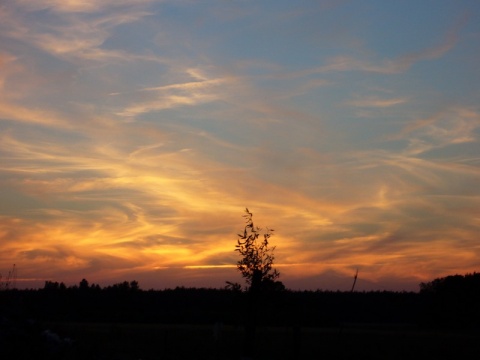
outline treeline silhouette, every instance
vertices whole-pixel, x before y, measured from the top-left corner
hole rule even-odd
[[[235,326],[241,325],[245,312],[246,293],[238,290],[205,288],[179,288],[160,290],[142,290],[137,281],[126,281],[102,288],[83,279],[78,285],[68,286],[62,283],[47,281],[42,289],[0,291],[0,315],[9,318],[30,318],[42,321],[73,322],[124,322],[182,324],[211,324],[218,321]],[[399,292],[379,291],[363,292],[274,290],[263,293],[265,307],[259,311],[258,323],[262,326],[275,326],[330,327],[348,323],[392,324],[415,324],[420,326],[463,327],[477,327],[480,323],[480,273],[449,276],[420,284],[420,292]]]
[[[424,316],[424,321],[429,324],[435,326],[443,326],[464,327],[479,329],[480,325],[480,273],[474,273],[463,275],[454,275],[438,278],[430,282],[420,284],[420,291],[419,295],[428,306],[425,310]]]
[[[138,281],[126,281],[105,287],[83,280],[78,285],[70,286],[48,280],[41,289],[10,289],[0,291],[0,353],[3,358],[28,359],[34,358],[65,359],[174,359],[187,358],[210,359],[239,359],[247,312],[252,310],[248,305],[248,293],[236,287],[221,289],[180,287],[161,290],[142,290]],[[257,336],[254,358],[297,359],[333,358],[338,359],[366,358],[371,359],[400,358],[416,359],[437,358],[471,358],[480,351],[480,288],[480,274],[473,274],[449,276],[420,284],[420,292],[356,291],[292,291],[277,287],[260,293],[262,307],[257,312]]]

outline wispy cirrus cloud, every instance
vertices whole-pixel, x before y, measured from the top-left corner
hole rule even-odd
[[[106,60],[127,61],[139,60],[163,62],[162,58],[147,54],[134,54],[121,50],[103,48],[103,44],[112,34],[113,29],[121,25],[133,23],[153,14],[147,11],[131,9],[114,11],[110,13],[100,13],[96,16],[84,16],[74,17],[51,14],[49,16],[60,21],[50,21],[50,25],[42,21],[36,21],[24,16],[14,16],[20,10],[8,7],[0,12],[4,30],[3,36],[30,44],[54,56],[71,61],[80,59],[105,62]],[[105,6],[110,8],[113,4],[104,4],[100,6],[90,3],[78,2],[66,3],[62,6],[56,7],[62,2],[51,1],[43,5],[47,8],[62,9],[69,14],[68,9],[78,9],[83,8],[87,13],[99,11]],[[34,7],[32,10],[38,11],[39,9]]]
[[[180,106],[191,106],[211,102],[220,99],[220,88],[227,83],[232,81],[232,79],[204,79],[197,81],[180,83],[144,88],[135,92],[144,93],[141,98],[149,98],[152,100],[142,100],[123,109],[116,113],[121,116],[133,117],[145,113],[164,110],[174,108]],[[112,94],[118,96],[123,94]]]
[[[395,58],[377,59],[379,60],[364,59],[347,55],[340,55],[328,58],[325,64],[317,67],[280,74],[277,76],[288,77],[302,77],[317,74],[336,72],[345,72],[356,71],[383,74],[396,74],[403,73],[408,70],[415,64],[422,61],[438,59],[446,54],[454,48],[458,41],[458,34],[461,28],[465,26],[469,20],[468,16],[462,16],[443,37],[438,45],[434,45],[430,47],[408,53]]]
[[[109,0],[98,2],[100,1],[86,0],[67,0],[63,1],[59,0],[41,0],[37,1],[27,0],[19,0],[17,3],[24,8],[30,11],[49,10],[61,13],[92,13],[111,8],[126,6],[139,5],[152,3],[153,0],[135,0],[135,2],[128,0]]]
[[[49,109],[34,108],[30,109],[26,108],[23,106],[9,102],[4,102],[0,101],[0,116],[6,119],[27,123],[49,126],[56,126],[63,128],[71,127],[68,122],[59,114]]]
[[[392,138],[407,138],[409,143],[406,152],[410,154],[421,154],[431,150],[438,149],[457,144],[477,142],[478,138],[477,129],[480,128],[480,114],[476,111],[470,108],[451,108],[436,114],[430,117],[413,121],[403,128],[402,132]]]
[[[403,104],[408,102],[408,98],[383,98],[372,96],[368,97],[358,97],[345,103],[347,105],[356,107],[379,108],[386,108],[397,105]]]
[[[396,74],[404,72],[417,62],[436,59],[448,53],[456,44],[458,40],[458,30],[469,20],[465,17],[457,24],[445,35],[440,44],[421,50],[405,54],[395,59],[387,59],[374,63],[368,61],[358,60],[350,57],[344,56],[332,58],[329,63],[316,69],[318,72],[341,71],[361,71],[386,74]]]

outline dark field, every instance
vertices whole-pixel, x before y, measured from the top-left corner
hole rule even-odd
[[[254,353],[253,359],[475,359],[480,357],[480,298],[476,287],[474,292],[423,293],[357,292],[296,292],[288,291],[265,293],[253,302],[249,294],[218,289],[178,289],[157,291],[133,289],[103,289],[89,287],[84,288],[0,291],[0,359],[50,359],[54,360],[85,359],[99,360],[200,359],[242,359],[241,354]],[[245,326],[253,321],[256,327],[255,341],[246,341]]]
[[[63,338],[72,339],[72,343],[59,348],[47,348],[44,342],[35,345],[35,339],[27,339],[20,337],[9,344],[15,351],[11,358],[22,359],[42,358],[59,359],[144,359],[241,359],[241,349],[243,341],[243,329],[230,326],[222,326],[215,341],[215,326],[198,325],[122,324],[88,323],[52,323],[43,325]],[[412,326],[352,325],[341,328],[295,328],[281,327],[257,329],[256,359],[470,359],[477,358],[480,353],[480,335],[461,332],[455,332],[428,330],[421,330]]]
[[[454,334],[392,329],[371,329],[358,327],[354,329],[343,329],[341,335],[338,329],[319,329],[311,328],[296,330],[284,328],[268,328],[258,329],[257,334],[256,359],[352,359],[356,358],[373,359],[466,359],[480,352],[480,337],[466,334]],[[64,330],[70,332],[73,336],[86,345],[84,357],[94,358],[96,352],[104,354],[104,358],[113,359],[238,359],[243,336],[242,330],[224,326],[218,342],[214,341],[212,326],[191,326],[119,325],[67,326],[63,325]]]

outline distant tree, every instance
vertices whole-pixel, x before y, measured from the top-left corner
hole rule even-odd
[[[471,296],[472,295],[480,296],[480,273],[474,273],[473,274],[459,275],[450,275],[445,277],[437,278],[432,281],[424,283],[420,283],[420,293],[426,294],[445,295],[458,296],[467,294]]]
[[[134,280],[130,282],[130,290],[132,291],[136,291],[140,290],[140,289],[138,281]]]
[[[225,289],[228,290],[235,292],[241,292],[242,288],[242,285],[236,282],[234,282],[226,281],[226,284]]]
[[[241,258],[237,263],[237,268],[241,273],[247,283],[249,291],[255,293],[270,289],[281,288],[283,284],[276,284],[280,274],[273,266],[275,258],[274,255],[275,246],[271,247],[269,241],[273,233],[273,229],[266,228],[262,236],[262,229],[254,225],[253,219],[253,215],[246,207],[244,217],[246,221],[243,233],[238,235],[237,243],[235,251],[239,252]]]
[[[45,281],[44,290],[51,291],[66,290],[66,286],[62,281],[61,283],[50,281]]]
[[[138,281],[134,280],[129,282],[128,281],[124,281],[119,283],[116,283],[111,286],[109,286],[104,289],[109,290],[124,292],[128,292],[139,291],[140,289]]]
[[[87,280],[86,279],[82,279],[79,284],[79,289],[83,291],[88,290],[89,288],[89,284]]]
[[[437,278],[432,281],[420,284],[420,295],[424,296],[428,306],[426,310],[426,320],[438,326],[470,326],[477,327],[480,322],[480,309],[478,305],[480,302],[480,273],[474,273],[463,275],[450,275],[445,277]]]
[[[90,290],[97,292],[100,292],[102,290],[99,284],[94,284],[94,283],[90,285]]]

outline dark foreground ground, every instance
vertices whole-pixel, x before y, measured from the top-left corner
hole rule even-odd
[[[217,325],[180,325],[100,323],[63,323],[44,324],[40,327],[34,324],[28,332],[10,335],[7,343],[2,344],[2,359],[115,359],[121,360],[176,359],[240,359],[244,342],[243,328]],[[414,326],[396,325],[349,324],[343,327],[315,328],[262,327],[257,329],[255,355],[255,359],[449,359],[476,359],[480,354],[480,335],[463,331],[449,331],[423,330]]]
[[[245,347],[252,342],[245,341],[244,325],[252,323],[247,319],[254,319],[257,324],[254,353],[254,360],[321,359],[480,359],[480,284],[474,286],[472,291],[449,291],[444,294],[430,291],[419,293],[296,292],[288,291],[267,293],[253,299],[248,293],[211,289],[189,289],[181,288],[159,291],[143,291],[133,287],[100,289],[96,286],[71,288],[62,288],[55,283],[53,289],[0,291],[0,359],[107,360],[241,359]]]

